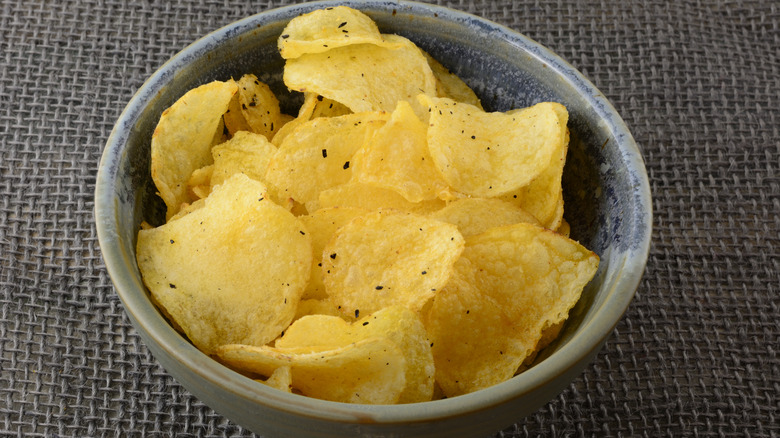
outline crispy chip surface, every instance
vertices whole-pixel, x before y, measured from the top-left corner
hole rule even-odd
[[[434,164],[429,152],[427,142],[427,127],[416,115],[410,104],[405,101],[400,101],[386,124],[378,130],[354,156],[353,179],[358,182],[373,184],[391,189],[397,192],[410,202],[417,202],[439,198],[450,199],[454,197],[448,185]]]
[[[425,329],[417,313],[401,306],[391,306],[350,323],[337,316],[311,315],[297,320],[286,330],[284,336],[278,339],[274,345],[278,348],[305,347],[338,347],[372,337],[384,337],[394,342],[402,351],[407,363],[406,376],[406,386],[397,403],[411,403],[431,400],[433,394],[434,372],[433,358]]]
[[[415,214],[391,210],[380,210],[354,219],[339,229],[336,234],[326,246],[323,255],[323,281],[330,300],[339,306],[344,315],[359,317],[360,312],[372,313],[392,305],[401,305],[417,312],[439,290],[444,286],[452,273],[454,264],[463,249],[464,241],[456,226]]]
[[[416,96],[420,93],[436,96],[436,80],[422,52],[412,42],[397,36],[392,42],[380,45],[372,44],[357,44],[339,47],[320,53],[306,54],[294,59],[287,59],[284,71],[284,81],[288,88],[303,92],[313,92],[343,104],[353,112],[378,111],[392,112],[400,100],[416,103]]]
[[[330,118],[317,118],[303,123],[287,136],[271,160],[265,178],[273,185],[280,188],[282,193],[302,203],[317,200],[321,191],[348,182],[352,176],[351,160],[353,155],[377,129],[384,124],[388,117],[386,113],[371,112],[354,114]]]
[[[513,204],[494,198],[463,198],[451,202],[446,207],[430,214],[432,218],[457,225],[459,230],[464,237],[479,234],[493,227],[516,224],[522,222],[537,224],[540,222],[532,215]]]
[[[156,300],[197,347],[209,355],[219,345],[233,343],[262,345],[276,338],[291,321],[309,276],[311,265],[311,241],[302,223],[287,211],[266,199],[265,186],[239,173],[214,189],[199,208],[160,227],[138,232],[137,261],[145,283]]]
[[[424,54],[432,70],[437,81],[437,97],[444,97],[452,99],[456,101],[469,104],[477,107],[482,108],[481,102],[472,89],[459,77],[450,71],[428,53],[423,51]]]
[[[422,214],[438,210],[446,205],[443,200],[436,199],[414,203],[409,201],[395,190],[373,184],[350,181],[352,182],[321,191],[317,204],[318,208],[337,207],[354,207],[372,211],[384,208],[389,208]]]
[[[279,367],[290,367],[292,386],[305,395],[316,398],[347,403],[386,404],[396,403],[405,387],[406,362],[403,354],[399,347],[389,339],[373,337],[361,340],[342,347],[330,349],[320,349],[314,352],[309,347],[280,349],[266,346],[226,345],[219,347],[216,352],[220,360],[230,366],[244,371],[264,375],[271,375]]]
[[[331,8],[321,9],[296,17],[289,22],[278,39],[278,44],[282,57],[286,59],[295,58],[308,53],[321,53],[337,47],[353,44],[361,44],[370,43],[377,44],[382,42],[382,37],[374,21],[360,11],[344,6],[337,6]]]
[[[300,216],[300,220],[303,222],[311,236],[313,256],[311,276],[302,299],[322,299],[326,297],[325,287],[322,278],[322,254],[326,245],[334,235],[338,229],[353,219],[368,212],[362,209],[350,207],[334,207],[317,210],[307,215]]]
[[[536,347],[546,329],[565,320],[586,285],[594,275],[598,266],[598,257],[574,241],[536,225],[521,223],[514,225],[492,228],[481,234],[466,238],[466,247],[456,266],[456,274],[443,293],[436,296],[425,321],[434,346],[438,382],[446,395],[451,396],[474,391],[509,379]],[[456,345],[458,339],[472,339],[460,347]],[[475,342],[477,338],[487,339],[484,345]],[[435,346],[440,342],[445,342],[442,349]]]
[[[527,185],[547,167],[553,154],[564,140],[558,116],[549,103],[538,104],[519,114],[487,113],[474,106],[443,98],[422,98],[429,104],[430,112],[428,134],[428,143],[432,158],[446,180],[455,190],[475,197],[495,197]]]
[[[167,210],[166,218],[170,218],[180,209],[182,204],[192,202],[187,192],[187,182],[195,170],[212,163],[211,149],[220,131],[222,116],[227,109],[228,104],[238,88],[232,81],[226,82],[215,81],[198,87],[188,92],[162,113],[151,140],[151,174],[160,196],[166,204]]]

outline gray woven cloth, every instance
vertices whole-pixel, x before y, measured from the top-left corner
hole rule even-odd
[[[643,150],[651,183],[655,213],[653,243],[646,272],[630,308],[595,361],[557,398],[497,436],[780,436],[780,298],[780,127],[780,6],[774,2],[626,1],[499,1],[459,0],[437,2],[502,23],[544,44],[583,72],[617,107]],[[251,436],[249,432],[223,418],[182,388],[153,358],[128,321],[102,262],[92,215],[96,168],[111,127],[137,88],[168,58],[206,33],[248,15],[288,3],[272,1],[199,0],[156,4],[123,0],[66,1],[0,0],[0,357],[0,436]]]

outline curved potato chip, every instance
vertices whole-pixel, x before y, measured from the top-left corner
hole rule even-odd
[[[360,44],[338,47],[323,53],[314,53],[306,54],[294,59],[288,59],[284,69],[284,83],[291,89],[303,92],[313,92],[343,104],[355,113],[369,111],[393,111],[398,101],[405,100],[417,105],[415,97],[420,93],[436,95],[436,80],[422,52],[412,42],[401,37],[395,37],[392,43],[380,45],[370,44]]]
[[[563,204],[561,180],[566,159],[569,137],[567,126],[568,118],[568,113],[564,106],[556,103],[550,103],[551,108],[555,111],[559,119],[559,125],[563,131],[564,141],[558,144],[553,152],[550,162],[538,176],[526,186],[500,196],[501,199],[514,203],[535,216],[543,226],[549,229],[555,229],[559,226],[563,213]],[[521,114],[528,109],[508,111],[508,114]]]
[[[278,100],[268,85],[262,82],[253,74],[245,74],[236,82],[239,88],[236,97],[231,103],[230,112],[226,113],[225,122],[231,135],[240,130],[246,130],[263,135],[270,140],[288,119],[281,113]],[[231,129],[231,123],[235,125]],[[244,122],[239,121],[242,117]]]
[[[484,233],[467,238],[464,252],[456,264],[454,278],[460,278],[449,283],[444,293],[436,296],[425,321],[433,342],[438,380],[446,396],[456,395],[486,387],[510,378],[537,346],[545,330],[565,320],[569,311],[578,300],[584,287],[596,273],[599,257],[574,241],[536,225],[521,223],[514,225],[492,228]],[[491,341],[486,347],[470,342],[458,348],[454,347],[455,339],[476,339],[477,336]],[[503,341],[496,357],[495,339],[497,327],[501,327]],[[457,314],[452,308],[462,308],[469,317],[452,318]],[[510,322],[509,328],[497,319],[497,311]],[[438,341],[448,342],[442,350],[435,347]],[[467,349],[474,350],[470,361]],[[452,365],[459,360],[458,367]]]
[[[276,152],[277,148],[272,144],[261,134],[244,131],[240,131],[235,133],[231,139],[214,147],[212,153],[214,163],[210,183],[212,187],[219,185],[236,173],[242,173],[254,180],[265,183],[264,176],[270,159]]]
[[[454,198],[448,185],[434,164],[427,147],[427,126],[420,121],[409,103],[405,101],[399,101],[388,122],[376,131],[374,135],[354,156],[353,179],[358,182],[367,183],[389,188],[399,193],[410,202],[417,202],[439,198],[444,199]]]
[[[375,131],[384,124],[388,117],[386,113],[370,112],[354,114],[331,118],[318,118],[303,123],[287,136],[270,162],[265,176],[268,182],[281,190],[281,194],[291,197],[297,201],[303,203],[318,199],[320,191],[345,183],[352,178],[351,160],[353,155]]]
[[[406,362],[400,348],[387,338],[369,338],[341,347],[313,352],[310,348],[298,349],[294,348],[282,349],[265,346],[233,345],[222,345],[216,351],[218,358],[224,363],[239,370],[264,375],[271,375],[277,368],[290,366],[292,386],[303,394],[314,398],[349,403],[380,404],[391,404],[397,402],[405,386]]]
[[[306,289],[303,295],[303,299],[310,299],[308,298],[321,299],[327,297],[322,278],[322,253],[326,245],[330,240],[338,229],[356,217],[360,216],[368,212],[360,208],[345,207],[341,208],[335,207],[333,208],[326,208],[317,210],[307,215],[300,216],[300,219],[307,228],[312,240],[312,250],[313,254],[311,276]]]
[[[401,305],[417,312],[439,290],[444,286],[452,273],[454,264],[463,249],[464,241],[456,226],[415,214],[391,210],[380,210],[354,219],[339,229],[336,234],[326,246],[323,253],[323,281],[330,299],[346,316],[371,313],[392,305]]]
[[[551,104],[545,103],[537,104],[521,114],[487,113],[474,106],[456,102],[450,99],[424,97],[422,101],[427,101],[430,109],[428,133],[428,143],[432,158],[446,180],[454,189],[471,196],[486,197],[495,197],[527,185],[547,167],[553,154],[564,140],[559,119]]]
[[[227,109],[229,101],[237,91],[237,85],[233,81],[225,82],[216,81],[200,86],[187,92],[170,107],[163,112],[152,136],[151,145],[151,176],[167,208],[166,218],[170,218],[180,209],[182,204],[194,201],[187,195],[187,182],[194,171],[212,163],[211,149],[217,137],[221,137],[220,127],[222,123],[222,117]]]
[[[190,198],[195,200],[207,197],[210,192],[211,180],[214,168],[213,164],[194,170],[187,183],[188,189],[188,194]]]
[[[465,237],[479,234],[493,227],[508,225],[525,222],[539,225],[539,221],[532,215],[512,204],[495,198],[462,198],[452,202],[442,209],[432,213],[429,217],[457,225],[460,232]]]
[[[257,380],[260,382],[267,385],[285,392],[292,393],[292,374],[290,366],[283,366],[274,370],[266,380]]]
[[[295,309],[307,282],[311,265],[311,241],[300,221],[281,207],[264,199],[265,186],[239,173],[215,188],[208,197],[200,201],[202,206],[179,218],[157,228],[138,232],[137,261],[145,283],[155,299],[183,330],[196,347],[210,355],[218,345],[230,343],[262,345],[276,338],[294,317]]]
[[[317,10],[293,18],[284,29],[278,40],[278,46],[282,57],[286,59],[295,58],[308,53],[319,53],[350,44],[381,43],[382,37],[374,21],[360,11],[344,6],[337,6],[329,8]]]
[[[406,376],[406,385],[397,403],[411,403],[431,400],[433,394],[434,372],[434,363],[425,328],[417,314],[401,306],[391,306],[351,323],[336,316],[312,315],[304,317],[296,321],[285,331],[285,335],[277,340],[275,344],[276,348],[307,347],[338,347],[372,337],[384,337],[394,342],[402,351],[407,363]]]
[[[317,204],[318,208],[339,207],[354,207],[372,211],[384,208],[389,208],[422,214],[432,212],[444,207],[446,203],[439,199],[428,200],[416,203],[410,202],[399,193],[394,190],[373,184],[362,183],[354,181],[322,191]]]
[[[455,74],[451,72],[438,61],[425,51],[422,51],[426,58],[437,81],[437,97],[442,97],[449,98],[462,103],[466,103],[482,109],[480,100],[469,86],[459,77]]]
[[[442,292],[435,297],[423,320],[431,342],[431,349],[434,357],[436,380],[445,396],[450,397],[467,393],[491,386],[511,378],[534,346],[534,340],[524,340],[516,336],[513,321],[505,315],[499,303],[479,290],[471,272],[462,266],[470,266],[469,260],[458,260],[458,269]]]

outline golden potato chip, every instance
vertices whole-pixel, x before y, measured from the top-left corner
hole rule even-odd
[[[287,119],[281,113],[278,100],[268,85],[258,80],[257,76],[250,74],[245,74],[236,82],[239,88],[235,102],[231,103],[230,112],[226,113],[225,122],[231,135],[242,130],[246,130],[263,135],[270,140],[281,127]],[[245,124],[240,122],[239,114],[244,120]]]
[[[317,210],[307,215],[300,216],[300,219],[306,227],[311,235],[313,256],[311,276],[306,289],[303,295],[303,299],[315,298],[316,299],[321,299],[326,297],[325,287],[322,281],[322,253],[326,245],[330,240],[338,229],[356,217],[360,216],[368,212],[360,208],[345,207],[341,208],[335,207],[333,208],[326,208]]]
[[[457,262],[458,269],[442,292],[437,294],[424,318],[425,326],[430,338],[432,353],[434,357],[436,381],[445,396],[450,397],[467,393],[494,385],[512,377],[525,358],[534,347],[535,340],[524,340],[515,334],[514,323],[502,310],[501,305],[478,289],[474,275],[463,266],[471,266],[470,261],[461,259]]]
[[[212,187],[219,185],[236,173],[242,173],[254,180],[265,183],[264,176],[271,158],[276,153],[277,148],[261,134],[244,131],[240,131],[235,133],[231,139],[214,147],[212,153],[214,162],[211,183]]]
[[[458,102],[466,103],[482,109],[480,100],[469,86],[459,77],[450,71],[428,53],[423,51],[424,54],[437,80],[437,92],[436,97],[443,97],[452,99]]]
[[[409,201],[400,194],[394,190],[373,184],[350,182],[345,184],[321,191],[317,204],[318,208],[339,207],[354,207],[372,211],[382,208],[389,208],[422,214],[428,213],[442,208],[447,204],[442,200],[436,199],[414,203]]]
[[[596,272],[599,260],[597,256],[574,241],[536,225],[520,223],[514,225],[492,228],[481,234],[466,238],[466,246],[461,257],[456,264],[456,273],[444,292],[436,296],[425,321],[431,339],[434,343],[433,351],[437,369],[437,380],[447,396],[457,395],[486,387],[511,378],[528,356],[532,354],[542,336],[544,330],[565,320],[586,285]],[[455,345],[460,339],[489,339],[488,344],[480,346],[470,341],[457,349]],[[502,331],[500,349],[496,349],[497,326]],[[508,327],[497,318],[497,311],[510,322]],[[474,350],[471,361],[467,352],[469,348]],[[445,342],[443,348],[437,349],[438,342]],[[454,318],[460,308],[460,318]]]
[[[406,362],[403,354],[398,346],[388,338],[368,338],[342,347],[331,349],[324,349],[313,352],[308,347],[283,349],[264,346],[234,345],[223,345],[217,349],[216,354],[221,361],[231,367],[248,372],[264,375],[269,375],[281,367],[290,366],[292,386],[303,394],[314,398],[349,403],[378,404],[389,404],[396,403],[405,387]]]
[[[448,183],[456,190],[472,196],[483,197],[495,197],[527,185],[547,167],[553,154],[564,140],[558,116],[550,103],[537,104],[521,114],[487,113],[474,106],[456,102],[450,99],[422,97],[423,101],[427,101],[430,109],[428,143],[432,158]]]
[[[212,165],[208,165],[194,171],[193,172],[187,183],[188,189],[188,194],[190,198],[195,200],[207,197],[210,192],[211,180],[214,168],[213,163]]]
[[[258,380],[258,381],[267,385],[285,392],[292,393],[292,374],[290,366],[281,366],[283,367],[276,368],[266,380]]]
[[[288,59],[284,69],[284,82],[290,89],[303,92],[313,92],[343,104],[355,113],[369,111],[393,111],[398,101],[404,100],[416,104],[416,96],[420,93],[436,96],[436,80],[422,52],[410,41],[397,36],[390,45],[360,44],[337,47],[326,52],[306,54],[294,59]]]
[[[195,170],[212,163],[211,149],[216,138],[221,137],[220,127],[222,122],[222,116],[226,111],[231,98],[237,91],[236,83],[215,81],[198,87],[188,92],[163,112],[152,136],[151,145],[151,170],[152,178],[167,208],[166,218],[170,218],[180,209],[182,204],[192,202],[187,192],[187,182]]]
[[[382,38],[378,29],[373,20],[358,10],[343,6],[337,6],[329,8],[317,10],[293,18],[284,29],[278,40],[278,46],[282,57],[286,59],[295,58],[308,53],[320,53],[335,48],[351,44],[382,43]]]
[[[448,185],[434,164],[427,147],[427,126],[419,120],[410,104],[405,101],[399,101],[388,122],[378,130],[354,156],[353,179],[358,182],[373,184],[391,189],[397,192],[410,202],[417,202],[439,198],[444,199],[455,198]]]
[[[563,218],[560,225],[556,230],[556,232],[566,237],[570,237],[570,224],[564,219]]]
[[[297,320],[308,315],[321,315],[340,316],[337,306],[325,298],[321,299],[313,299],[315,298],[308,299],[304,298],[299,302],[294,319]],[[319,271],[319,267],[315,270]],[[320,283],[321,281],[321,275],[320,277]]]
[[[380,210],[354,219],[339,229],[323,250],[323,281],[330,299],[347,316],[371,313],[392,305],[401,305],[417,312],[439,290],[444,286],[452,273],[453,265],[463,249],[464,241],[456,226],[415,214],[392,210]]]
[[[495,198],[462,198],[452,202],[442,209],[432,213],[429,217],[457,225],[459,230],[464,237],[480,234],[490,228],[499,226],[508,225],[524,222],[540,225],[536,218],[515,205]]]
[[[213,189],[200,208],[157,228],[138,232],[137,261],[145,283],[155,299],[183,330],[196,347],[210,355],[218,345],[230,343],[262,345],[276,338],[291,321],[308,279],[311,266],[311,240],[302,223],[283,208],[267,200],[264,186],[242,174],[237,174]]]
[[[339,347],[365,339],[375,337],[382,337],[390,339],[401,349],[406,360],[406,386],[397,403],[411,403],[431,400],[433,392],[434,372],[433,358],[424,326],[416,313],[402,306],[390,306],[356,321],[351,324],[336,316],[316,315],[307,316],[295,321],[275,343],[276,348],[307,347]]]
[[[350,109],[344,105],[331,99],[326,98],[315,94],[315,104],[311,116],[312,119],[320,117],[338,117],[352,113]]]
[[[281,189],[280,193],[302,203],[318,199],[320,191],[345,183],[352,178],[351,160],[353,155],[373,132],[384,124],[388,117],[386,113],[370,112],[330,118],[318,118],[303,123],[287,136],[270,162],[265,177],[268,182]]]
[[[548,104],[557,114],[564,141],[555,145],[556,147],[552,154],[551,161],[537,177],[527,185],[503,195],[500,198],[516,204],[536,217],[545,228],[555,229],[559,226],[563,213],[563,205],[561,181],[565,162],[569,138],[567,126],[568,118],[568,113],[564,106],[556,103]],[[526,109],[511,111],[507,114],[521,114],[530,109]]]

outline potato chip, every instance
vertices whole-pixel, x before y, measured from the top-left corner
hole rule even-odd
[[[542,225],[549,229],[555,229],[559,226],[563,213],[563,205],[561,179],[566,158],[569,136],[566,128],[568,120],[568,113],[564,106],[556,103],[550,103],[551,108],[557,113],[564,141],[556,144],[550,162],[538,176],[526,186],[503,195],[500,198],[516,204],[539,219]],[[511,111],[507,114],[523,114],[528,108],[517,111]]]
[[[515,335],[514,323],[502,310],[501,305],[478,289],[473,275],[469,261],[461,259],[457,262],[458,269],[442,292],[438,293],[424,319],[425,326],[430,338],[435,367],[435,378],[445,396],[450,397],[467,393],[499,383],[512,377],[535,344],[535,340],[524,340]]]
[[[565,320],[586,285],[594,275],[598,266],[599,257],[574,241],[536,225],[520,223],[515,225],[491,228],[487,232],[466,238],[466,247],[456,266],[456,273],[444,292],[436,296],[425,321],[434,349],[438,381],[447,396],[457,395],[486,387],[510,378],[536,347],[544,330]],[[468,346],[455,347],[458,339],[489,339],[488,345],[475,345],[473,341],[464,341]],[[494,338],[500,335],[502,339],[497,358]],[[508,327],[496,315],[498,311],[510,323]],[[454,318],[459,308],[469,316]],[[446,343],[442,349],[435,348],[438,342]],[[467,354],[469,348],[474,350],[471,356]],[[479,310],[472,309],[479,304]]]
[[[211,183],[212,187],[219,185],[236,173],[243,173],[252,179],[265,183],[264,175],[271,158],[277,149],[263,135],[245,131],[239,131],[229,140],[213,148],[212,153],[214,161]]]
[[[452,202],[442,209],[432,213],[429,217],[457,225],[460,232],[465,237],[479,234],[493,227],[508,225],[524,222],[539,225],[539,221],[532,215],[513,204],[494,198],[463,198]]]
[[[388,117],[386,113],[370,112],[331,118],[319,118],[303,123],[287,136],[270,162],[265,176],[268,182],[281,189],[281,193],[303,203],[318,199],[320,191],[345,183],[352,178],[351,160],[353,155],[375,131],[384,124]]]
[[[211,179],[214,168],[213,164],[194,170],[187,183],[188,189],[188,194],[190,198],[195,200],[207,197],[211,189]]]
[[[184,331],[196,347],[210,355],[218,345],[230,343],[262,345],[276,338],[292,320],[297,303],[305,287],[311,266],[311,240],[302,223],[283,208],[267,200],[263,184],[252,180],[242,174],[237,174],[215,188],[197,209],[160,227],[138,232],[137,261],[145,283],[155,299]]]
[[[338,402],[372,404],[389,404],[396,403],[405,387],[406,362],[403,353],[395,343],[386,338],[368,338],[342,347],[311,352],[310,348],[299,349],[295,348],[282,349],[265,346],[234,345],[223,345],[217,349],[216,354],[221,361],[231,367],[247,372],[269,375],[279,368],[289,366],[291,371],[291,380],[293,388],[310,397]]]
[[[417,202],[439,198],[444,199],[453,199],[454,197],[448,185],[434,164],[427,147],[427,126],[419,120],[409,102],[400,101],[386,124],[378,130],[354,156],[353,180],[360,182],[373,184],[391,189],[397,192],[410,202]]]
[[[360,216],[368,212],[358,208],[346,207],[340,208],[331,208],[319,209],[308,215],[301,216],[300,219],[309,231],[312,241],[312,247],[313,255],[311,276],[306,289],[303,295],[303,299],[315,298],[320,299],[327,297],[322,279],[322,253],[326,245],[330,240],[338,229],[356,217]]]
[[[329,8],[317,10],[299,16],[292,19],[285,28],[278,40],[278,46],[282,57],[286,59],[295,58],[308,53],[321,53],[334,48],[352,44],[381,43],[382,37],[374,21],[360,11],[344,6],[337,6]]]
[[[292,393],[292,374],[290,366],[281,366],[283,367],[276,368],[266,380],[257,380],[260,382],[267,385],[285,392]]]
[[[391,306],[353,322],[349,323],[336,316],[314,315],[304,317],[296,321],[285,331],[285,335],[277,340],[275,344],[276,348],[305,347],[338,347],[373,337],[385,337],[394,342],[402,351],[407,363],[406,376],[406,386],[397,403],[411,403],[431,400],[433,392],[434,372],[433,358],[425,329],[417,314],[401,306]]]
[[[369,111],[393,111],[398,101],[404,100],[416,104],[416,96],[420,93],[436,96],[436,80],[422,52],[410,41],[397,36],[391,44],[378,45],[372,44],[360,44],[337,47],[326,52],[306,54],[294,59],[288,59],[284,69],[284,82],[290,89],[303,92],[313,92],[343,104],[355,113]]]
[[[556,230],[556,232],[566,237],[570,237],[570,224],[564,219],[563,218],[560,225]]]
[[[446,203],[439,199],[424,201],[416,203],[410,202],[399,193],[391,189],[372,184],[353,182],[345,184],[321,191],[317,204],[318,208],[339,207],[354,207],[372,211],[382,208],[389,208],[422,214],[429,213],[444,207]]]
[[[448,183],[456,190],[472,196],[483,197],[495,197],[527,185],[547,167],[553,154],[564,140],[558,116],[550,103],[537,104],[521,114],[487,113],[474,106],[456,102],[450,99],[422,97],[423,101],[428,103],[430,110],[428,142],[432,158]]]
[[[371,313],[392,305],[402,305],[416,312],[439,290],[444,286],[452,273],[453,265],[463,249],[464,241],[456,226],[415,214],[391,210],[380,210],[354,219],[339,229],[336,234],[326,246],[323,253],[323,281],[331,301],[339,306],[344,315],[358,318],[360,313]]]
[[[163,112],[152,136],[151,145],[151,170],[152,178],[167,208],[166,218],[170,218],[180,209],[182,204],[194,201],[187,193],[187,182],[195,170],[210,164],[212,160],[211,149],[216,138],[221,135],[220,127],[222,122],[222,116],[226,111],[231,98],[236,93],[238,88],[235,83],[215,81],[198,87],[188,92]]]
[[[322,96],[316,95],[314,107],[311,116],[312,119],[320,117],[338,117],[344,115],[350,114],[352,113],[350,109],[344,105],[331,99],[326,98]]]
[[[278,100],[268,85],[258,80],[257,76],[250,74],[245,74],[236,82],[239,88],[236,96],[230,106],[230,111],[226,113],[225,122],[231,135],[239,131],[245,130],[264,135],[269,141],[288,119],[281,113]]]
[[[482,109],[480,100],[469,86],[459,77],[450,71],[428,53],[423,51],[427,61],[437,81],[437,92],[436,97],[443,97],[452,99],[458,102],[465,103],[475,106]]]

